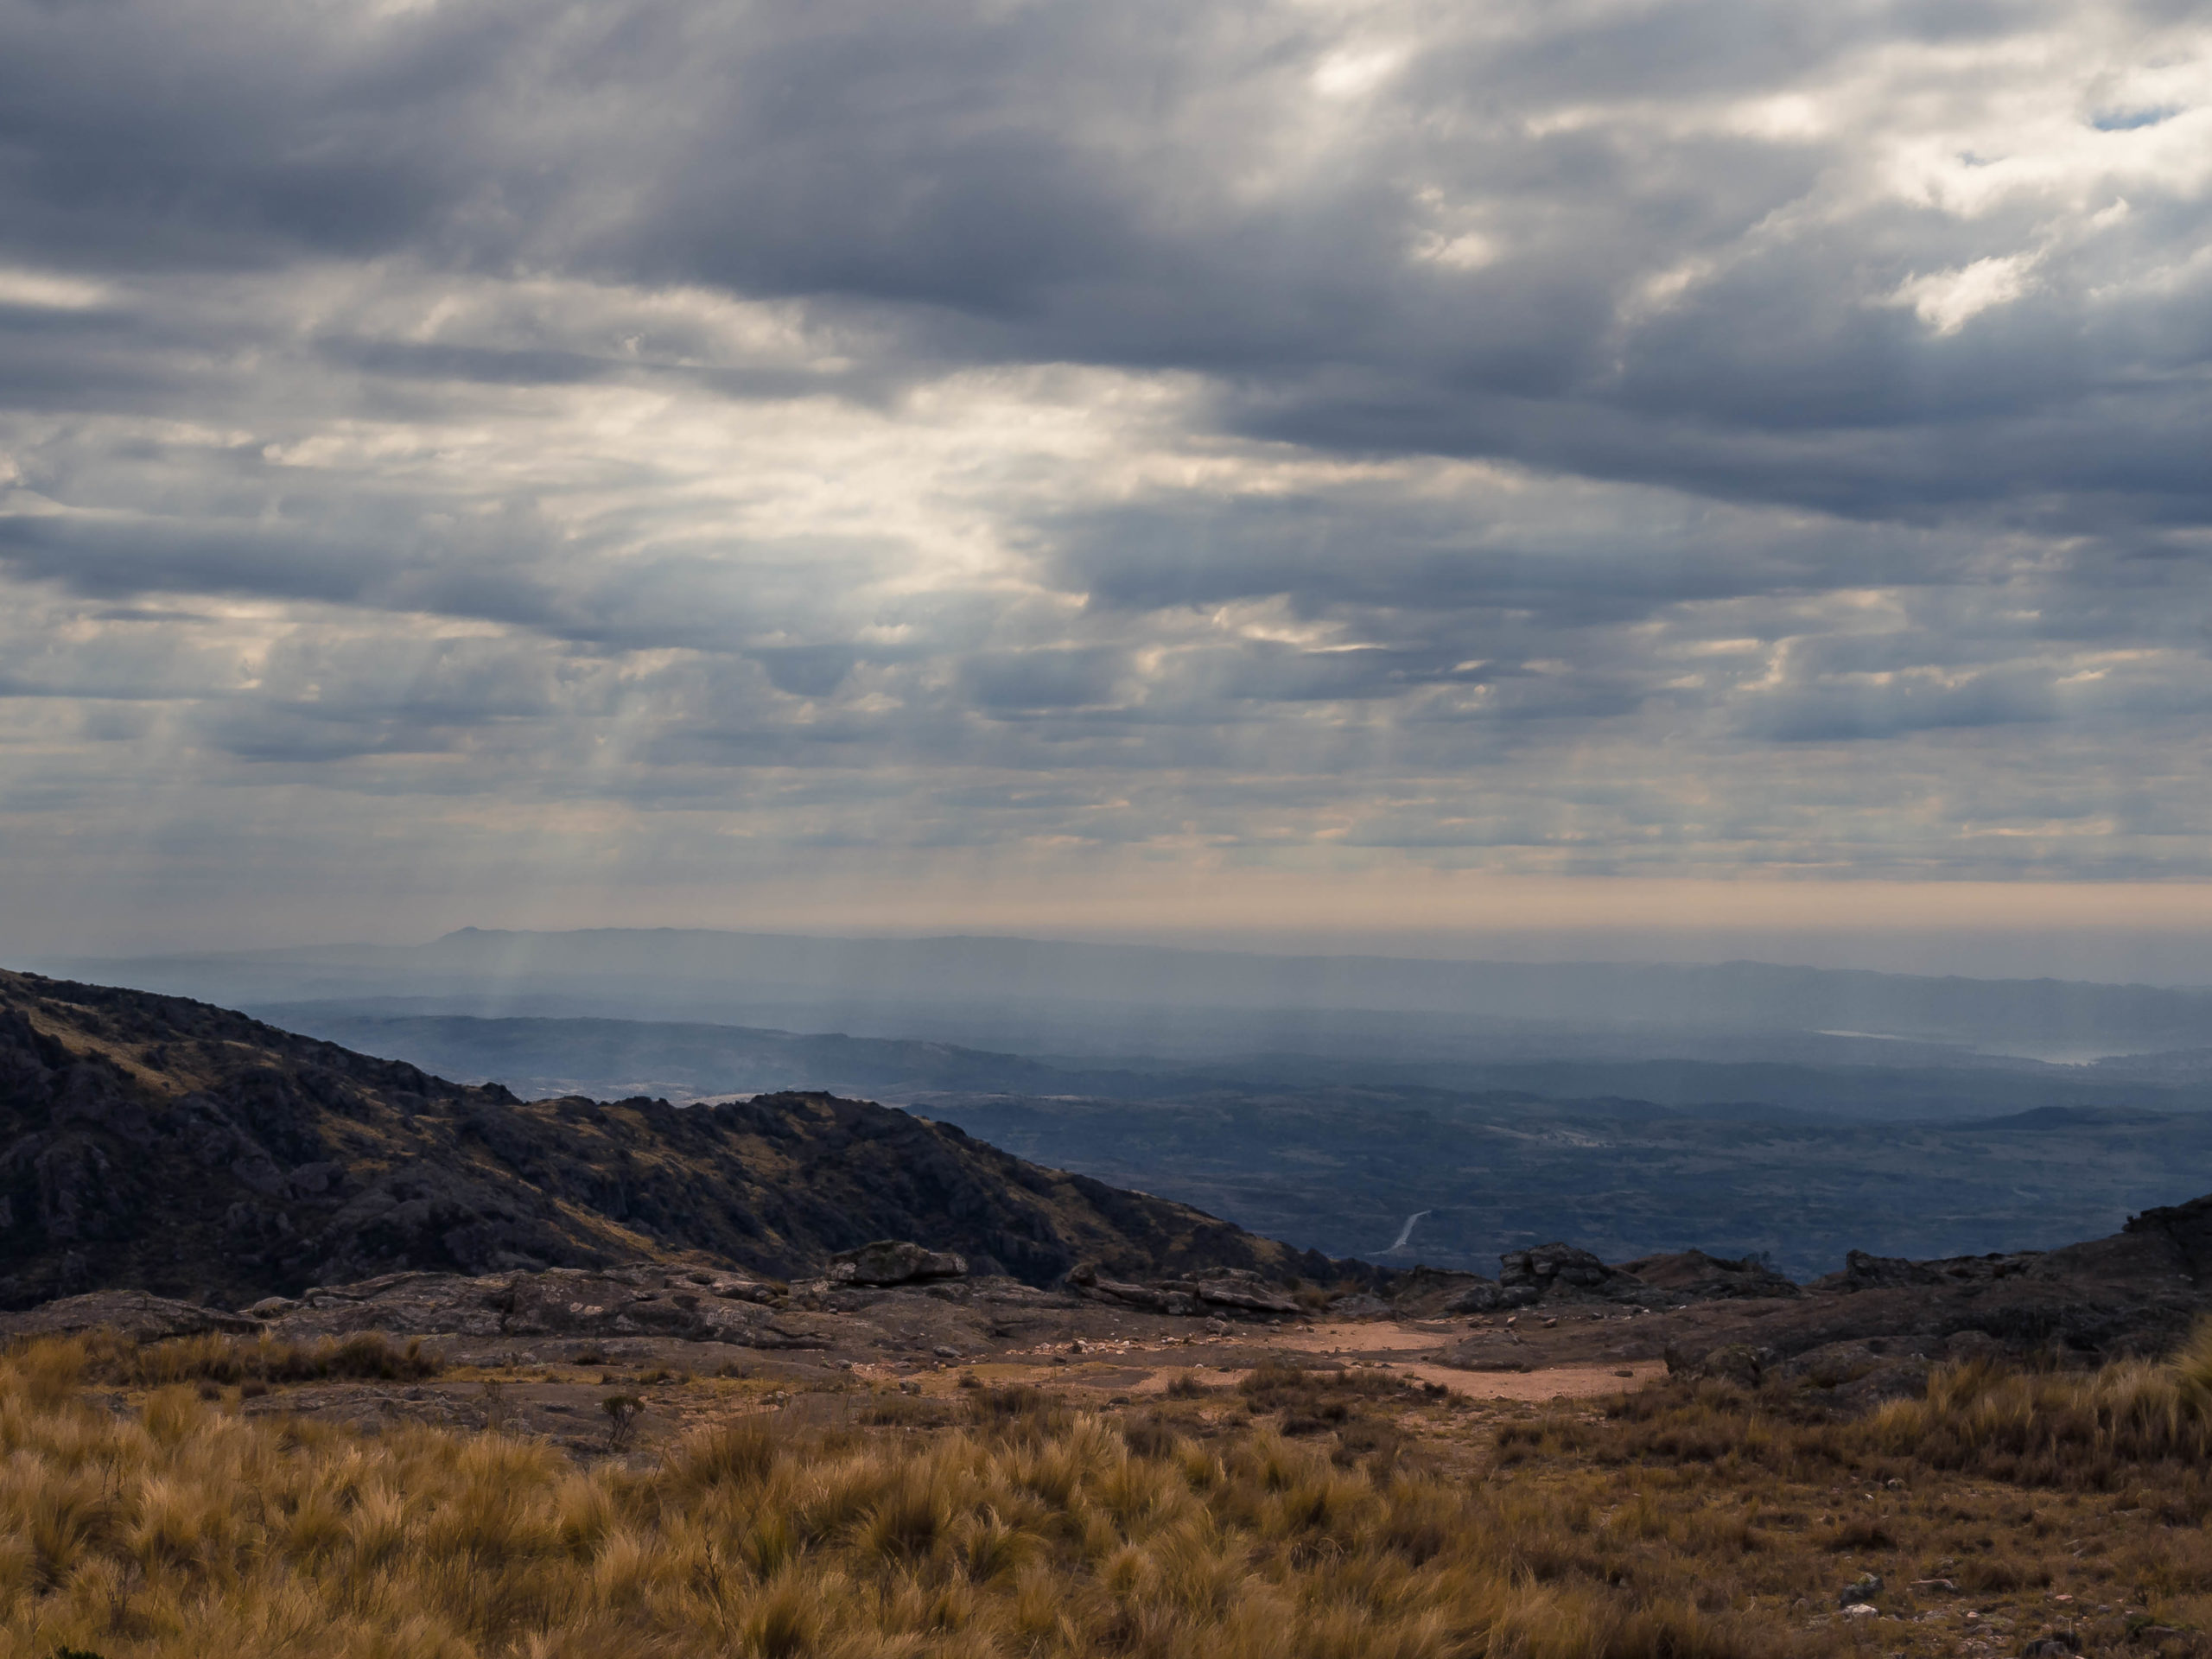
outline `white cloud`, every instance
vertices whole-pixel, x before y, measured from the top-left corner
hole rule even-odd
[[[104,283],[76,276],[16,267],[0,266],[0,305],[77,311],[98,306],[108,297],[110,290]]]
[[[1923,321],[1942,334],[1955,334],[1974,317],[1992,308],[2012,303],[2027,289],[2037,260],[2031,254],[1987,257],[1956,270],[1912,276],[1898,287],[1892,297],[1895,302],[1909,305]]]

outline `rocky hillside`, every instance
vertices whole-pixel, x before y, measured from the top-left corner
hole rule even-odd
[[[0,1306],[17,1307],[98,1287],[124,1287],[232,1305],[407,1268],[463,1273],[682,1261],[787,1278],[818,1271],[830,1254],[889,1236],[966,1254],[974,1269],[1045,1285],[1081,1263],[1120,1275],[1177,1274],[1218,1266],[1324,1276],[1335,1266],[1185,1206],[1025,1162],[948,1127],[867,1103],[817,1094],[776,1094],[735,1105],[677,1109],[657,1100],[518,1099],[499,1086],[467,1087],[184,999],[0,972]]]

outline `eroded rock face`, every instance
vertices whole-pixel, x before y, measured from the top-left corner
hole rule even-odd
[[[831,1282],[879,1287],[964,1278],[969,1271],[967,1261],[958,1253],[933,1251],[908,1240],[881,1240],[832,1255],[827,1277]]]

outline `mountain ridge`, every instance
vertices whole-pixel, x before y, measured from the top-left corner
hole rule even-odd
[[[655,1099],[522,1101],[503,1087],[462,1085],[189,1000],[0,971],[0,1304],[16,1307],[111,1284],[232,1304],[404,1268],[457,1272],[693,1261],[781,1277],[817,1268],[830,1254],[890,1236],[971,1255],[978,1268],[1044,1284],[1085,1261],[1120,1274],[1247,1267],[1280,1276],[1333,1270],[1327,1259],[1254,1236],[1188,1206],[1025,1162],[947,1126],[878,1105],[818,1093],[772,1095],[726,1106],[679,1108]]]

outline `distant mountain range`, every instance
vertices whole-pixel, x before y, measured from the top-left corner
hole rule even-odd
[[[271,1023],[470,1082],[497,1082],[527,1097],[573,1093],[660,1096],[678,1103],[795,1088],[861,1093],[904,1105],[950,1093],[1156,1102],[1255,1092],[1300,1094],[1325,1089],[1456,1098],[1492,1096],[1595,1104],[1610,1115],[1630,1101],[1700,1116],[1917,1120],[1988,1117],[2038,1108],[2126,1108],[2171,1114],[2212,1108],[2212,1052],[2117,1059],[2084,1067],[1936,1052],[1948,1064],[1886,1066],[1695,1060],[1395,1061],[1281,1052],[1202,1062],[1021,1055],[926,1040],[798,1033],[708,1023],[390,1013],[379,1003],[298,1002],[259,1004],[251,1011]]]
[[[550,933],[464,929],[421,946],[343,946],[206,956],[32,964],[151,988],[249,1005],[408,998],[412,1012],[610,1015],[921,1038],[1025,1052],[1143,1053],[1190,1059],[1281,1048],[1351,1058],[1656,1058],[1927,1063],[1942,1049],[2069,1060],[2212,1046],[2212,991],[2037,979],[1980,980],[1736,963],[1712,965],[1462,962],[1358,956],[1290,956],[998,938],[848,939],[687,930],[602,930]]]

